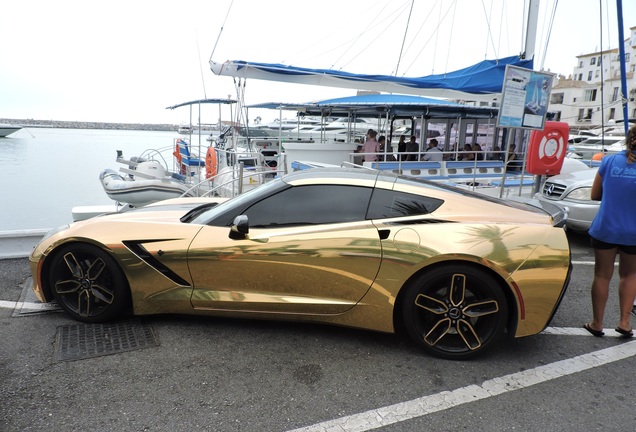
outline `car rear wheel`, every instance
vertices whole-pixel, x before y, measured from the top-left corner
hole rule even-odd
[[[122,313],[128,305],[129,298],[127,281],[117,263],[109,254],[95,246],[91,245],[78,243],[62,247],[52,258],[49,274],[49,285],[58,304],[75,319],[84,322],[101,322],[109,320]]]
[[[428,352],[436,356],[449,359],[467,359],[483,352],[497,341],[503,334],[506,324],[508,312],[508,306],[500,284],[488,273],[469,266],[446,265],[423,274],[408,287],[402,306],[402,313],[405,327],[410,337]]]

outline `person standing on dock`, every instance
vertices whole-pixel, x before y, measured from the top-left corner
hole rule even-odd
[[[632,337],[633,333],[630,318],[636,296],[636,226],[633,219],[636,212],[636,202],[632,199],[636,194],[636,126],[632,126],[626,137],[626,150],[613,155],[604,157],[594,179],[591,192],[591,199],[602,202],[589,230],[590,240],[595,253],[595,264],[591,292],[593,319],[582,326],[593,335],[599,337],[604,336],[603,325],[604,313],[609,294],[610,283],[614,272],[615,260],[618,254],[618,268],[619,278],[618,289],[620,312],[620,320],[614,330],[623,337]]]

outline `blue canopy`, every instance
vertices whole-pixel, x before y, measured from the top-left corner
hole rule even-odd
[[[501,93],[505,71],[507,65],[533,69],[533,60],[522,59],[518,55],[496,60],[485,60],[469,67],[452,72],[412,78],[382,75],[356,74],[337,70],[305,68],[280,64],[274,64],[240,61],[228,61],[221,64],[210,61],[210,66],[213,73],[220,75],[297,83],[370,90],[391,93],[415,94],[458,99],[464,99],[468,95],[485,95]]]
[[[409,95],[389,94],[368,94],[362,95],[338,98],[300,104],[270,103],[251,105],[247,108],[293,109],[307,115],[329,115],[346,116],[353,114],[359,117],[375,117],[388,115],[392,117],[405,117],[422,116],[441,118],[469,117],[474,118],[493,118],[497,116],[497,108],[469,105],[433,98]]]

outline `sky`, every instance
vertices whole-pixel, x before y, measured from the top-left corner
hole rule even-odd
[[[233,78],[213,75],[208,61],[240,60],[339,70],[356,73],[392,75],[412,77],[452,71],[484,60],[518,54],[523,50],[524,0],[324,0],[314,3],[295,0],[182,0],[175,2],[136,0],[97,2],[66,0],[23,0],[4,2],[0,34],[0,118],[135,123],[188,123],[192,117],[187,107],[170,110],[165,107],[197,99],[238,97]],[[534,67],[569,76],[577,62],[576,56],[618,46],[616,0],[541,0]],[[245,85],[244,100],[247,105],[268,102],[301,103],[356,94],[356,90],[250,80]],[[629,28],[636,26],[636,0],[622,0],[625,39],[629,36]],[[207,106],[201,113],[201,123],[214,123],[219,116],[217,107]],[[250,123],[257,115],[267,122],[279,117],[278,111],[250,110]],[[223,120],[229,120],[230,112],[222,111]],[[554,10],[554,20],[550,31],[550,18]]]

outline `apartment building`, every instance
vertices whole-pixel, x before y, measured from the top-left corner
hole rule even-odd
[[[621,102],[621,76],[619,48],[606,51],[594,52],[577,56],[577,64],[570,76],[559,75],[553,85],[549,107],[549,111],[555,115],[555,120],[566,122],[573,128],[593,128],[616,121],[623,121],[623,110]],[[636,119],[636,27],[631,27],[630,36],[624,42],[627,85],[628,115],[630,119]]]

